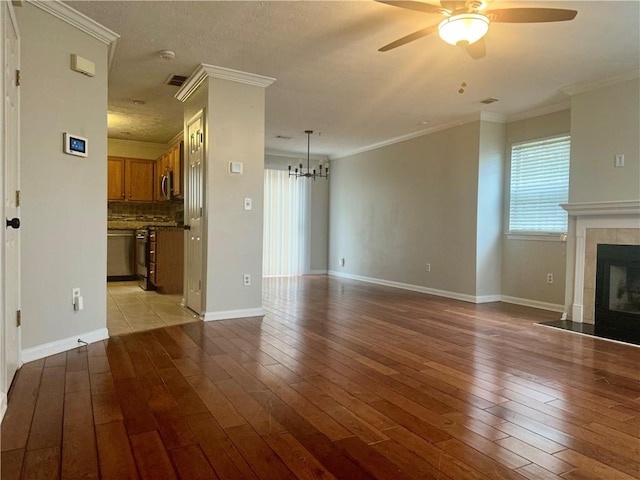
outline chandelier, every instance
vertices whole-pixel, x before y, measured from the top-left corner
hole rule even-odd
[[[307,162],[306,173],[303,169],[303,164],[301,163],[292,171],[291,165],[288,166],[289,176],[290,178],[292,176],[297,178],[300,177],[311,178],[315,181],[316,178],[328,178],[329,170],[327,166],[323,172],[323,165],[319,163],[319,168],[317,172],[315,168],[311,171],[310,164],[310,136],[314,132],[311,130],[307,130],[304,132],[308,135]]]

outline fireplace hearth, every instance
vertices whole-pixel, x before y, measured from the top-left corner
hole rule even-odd
[[[640,245],[625,245],[597,244],[597,253],[594,332],[597,336],[636,343],[640,340]]]

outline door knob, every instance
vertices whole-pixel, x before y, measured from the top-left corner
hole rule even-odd
[[[6,219],[6,228],[11,227],[15,229],[18,229],[20,226],[20,219],[18,218],[13,218],[11,219]]]
[[[190,230],[191,228],[191,226],[187,224],[185,224],[184,226],[183,224],[183,229],[186,230]]]

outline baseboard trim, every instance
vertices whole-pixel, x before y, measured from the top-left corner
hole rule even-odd
[[[551,311],[563,313],[565,310],[564,305],[554,304],[546,302],[539,301],[522,298],[507,296],[501,296],[501,302],[536,308]]]
[[[233,319],[241,318],[254,317],[264,316],[264,310],[261,308],[257,308],[253,309],[245,309],[224,311],[212,312],[205,312],[202,318],[205,321],[213,321]]]
[[[313,275],[318,275],[325,274],[325,275],[329,272],[325,269],[321,269],[319,270],[311,270],[306,274]]]
[[[329,270],[328,274],[334,276],[386,286],[438,296],[477,304],[500,301],[500,295],[490,296],[475,296],[456,292],[446,291],[431,288],[422,286],[386,280]]]
[[[81,339],[89,344],[109,338],[109,334],[108,329],[104,328],[88,332],[82,333],[74,336],[52,342],[21,350],[21,361],[25,363],[43,358],[82,346],[77,340]]]

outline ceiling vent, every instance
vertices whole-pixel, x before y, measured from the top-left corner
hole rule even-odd
[[[184,84],[188,77],[180,75],[170,75],[166,81],[165,83],[168,85],[180,87]]]
[[[484,99],[479,102],[480,103],[489,105],[488,104],[494,103],[498,101],[498,99],[490,97],[485,99]]]
[[[293,137],[282,135],[277,135],[273,137],[276,139],[287,140],[291,140]]]

